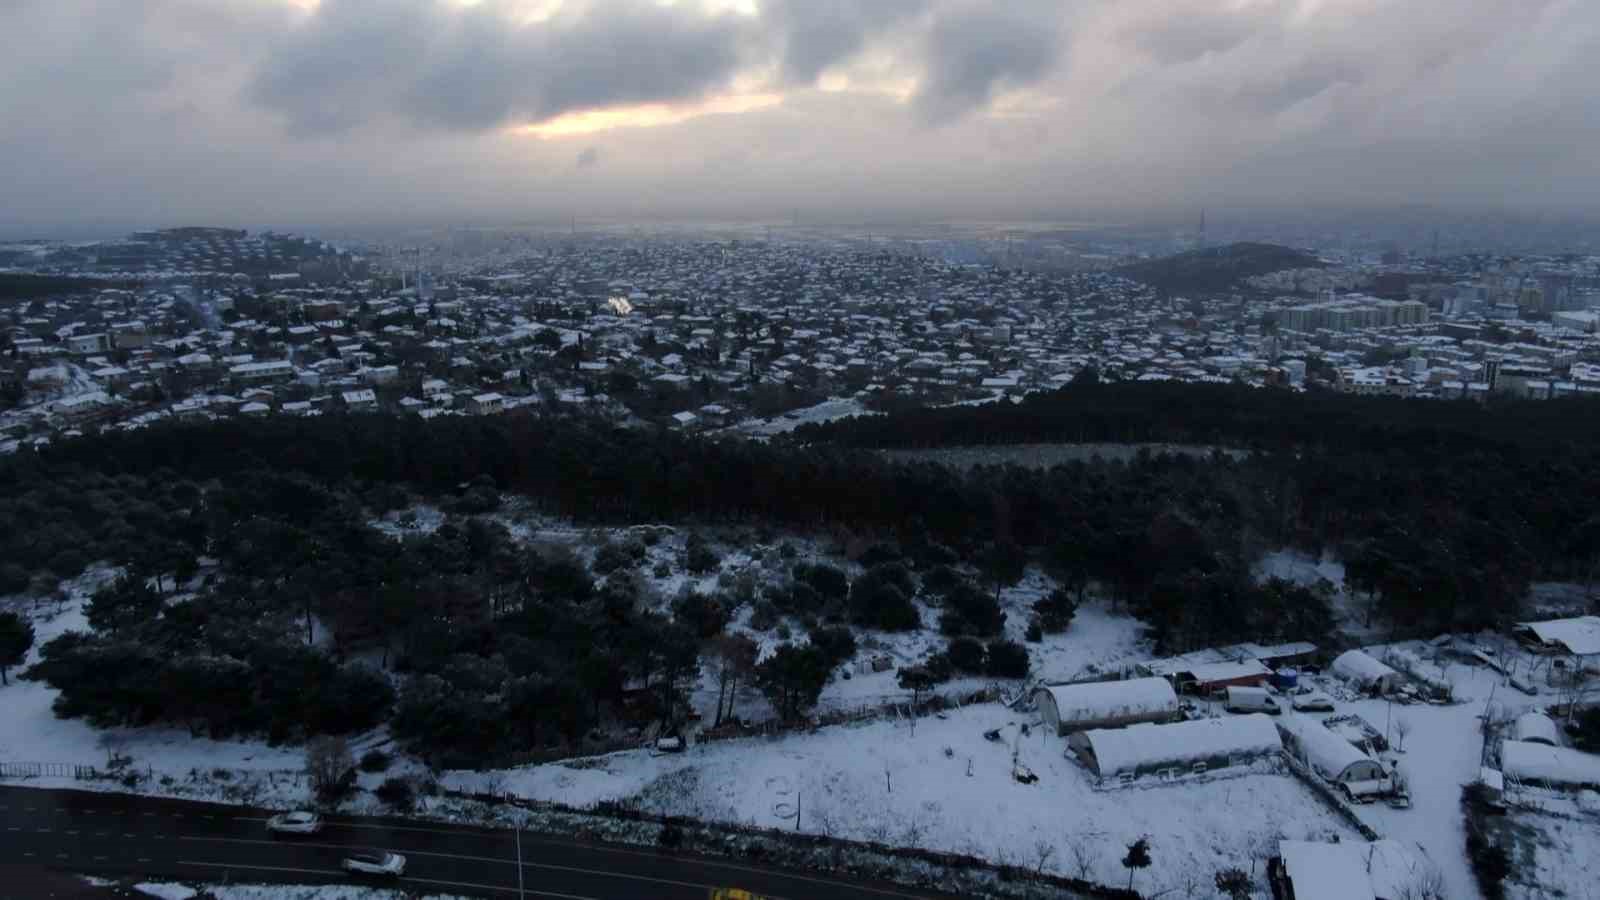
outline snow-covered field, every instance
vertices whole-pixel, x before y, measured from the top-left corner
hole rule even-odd
[[[750,437],[761,438],[790,432],[801,425],[811,423],[823,423],[837,419],[860,415],[865,416],[878,414],[866,408],[859,400],[851,398],[833,398],[809,407],[796,410],[768,419],[750,419],[730,427],[726,431]]]
[[[1128,843],[1148,834],[1155,864],[1136,879],[1142,891],[1185,890],[1193,877],[1209,886],[1212,873],[1227,866],[1259,867],[1279,837],[1320,840],[1356,834],[1290,776],[1242,770],[1203,780],[1098,791],[1078,764],[1063,756],[1065,741],[1035,726],[1023,737],[1018,727],[1035,717],[985,703],[916,722],[880,721],[769,740],[757,738],[700,745],[681,755],[661,756],[638,750],[499,773],[446,773],[445,784],[474,791],[493,786],[525,797],[581,805],[606,800],[627,801],[654,812],[769,827],[793,827],[798,810],[800,831],[975,855],[1031,867],[1045,854],[1045,870],[1076,875],[1081,852],[1090,879],[1117,884],[1127,876],[1118,862]],[[1026,786],[1011,778],[1012,747],[1041,780]],[[982,736],[987,729],[1001,728],[1003,741],[991,743]]]

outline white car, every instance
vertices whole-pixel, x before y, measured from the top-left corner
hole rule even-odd
[[[376,852],[354,854],[343,859],[342,867],[346,872],[354,874],[373,875],[394,877],[403,873],[406,861],[404,856],[391,852],[380,851]]]
[[[323,824],[321,817],[317,813],[308,811],[294,811],[273,816],[267,822],[268,831],[275,834],[314,835],[321,831]]]
[[[1304,693],[1296,693],[1291,699],[1292,707],[1298,711],[1333,711],[1335,706],[1331,697],[1320,690],[1311,690]]]

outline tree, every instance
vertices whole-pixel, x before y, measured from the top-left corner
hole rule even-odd
[[[964,635],[989,636],[998,635],[1004,627],[1005,614],[1001,609],[997,599],[967,582],[963,582],[945,597],[945,609],[940,618],[940,631],[949,636]]]
[[[344,738],[323,736],[316,738],[307,743],[305,754],[305,769],[313,788],[320,797],[327,798],[334,796],[347,776],[354,769],[355,761]]]
[[[920,696],[933,688],[937,681],[936,677],[924,666],[908,666],[898,670],[897,677],[897,683],[901,689],[911,691],[913,695],[913,711],[920,705]]]
[[[35,633],[32,623],[23,619],[15,612],[0,613],[0,685],[8,684],[8,669],[22,662],[33,645],[35,638]]]
[[[991,641],[985,648],[986,674],[996,677],[1021,679],[1027,676],[1029,669],[1029,656],[1025,647],[1015,642],[1006,640]]]
[[[1026,550],[1015,542],[1008,540],[1000,540],[988,544],[980,554],[977,561],[978,566],[987,582],[993,585],[996,600],[998,600],[1003,587],[1015,585],[1024,576],[1028,559]]]
[[[1242,869],[1236,867],[1218,871],[1215,876],[1215,882],[1217,890],[1232,900],[1248,900],[1251,894],[1252,887],[1249,875]]]
[[[85,609],[87,623],[98,632],[119,632],[155,618],[163,607],[163,597],[153,589],[142,574],[134,573],[119,578],[112,584],[102,588],[92,595]]]
[[[958,671],[969,674],[979,674],[984,671],[986,659],[984,645],[974,638],[962,636],[950,640],[947,646],[946,654],[952,666]]]
[[[753,673],[759,649],[755,642],[746,635],[738,634],[721,634],[709,641],[706,655],[710,666],[718,681],[719,697],[713,724],[714,728],[721,725],[725,717],[731,717],[739,682]]]
[[[1152,863],[1149,839],[1145,837],[1141,837],[1135,841],[1127,845],[1127,852],[1121,860],[1121,864],[1129,871],[1129,888],[1131,892],[1135,873],[1139,870],[1149,867]]]
[[[1399,739],[1397,748],[1397,752],[1404,753],[1404,746],[1405,738],[1413,731],[1413,724],[1411,720],[1408,716],[1402,715],[1395,720],[1394,729]]]
[[[1059,587],[1033,604],[1033,610],[1042,631],[1046,633],[1058,633],[1066,630],[1075,614],[1079,603],[1066,587]]]
[[[825,653],[814,646],[798,647],[785,643],[765,661],[756,667],[755,683],[784,721],[795,721],[815,705],[832,671]]]

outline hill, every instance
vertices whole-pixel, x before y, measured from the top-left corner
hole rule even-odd
[[[1304,251],[1273,244],[1240,242],[1224,246],[1200,249],[1125,266],[1115,270],[1119,274],[1164,290],[1205,292],[1229,290],[1250,277],[1296,268],[1321,268],[1327,265],[1318,258]]]

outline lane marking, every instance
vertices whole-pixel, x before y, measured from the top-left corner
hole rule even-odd
[[[200,867],[230,869],[239,869],[310,874],[329,876],[340,876],[345,874],[337,870],[313,869],[289,867],[282,867],[240,864],[217,863],[197,861],[179,860],[177,864]]]
[[[140,857],[142,858],[137,858],[137,862],[143,863],[147,863],[152,862],[150,858]]]
[[[157,814],[154,812],[146,812],[142,814],[145,817],[153,817]]]
[[[69,835],[78,835],[80,832],[77,830],[67,830],[65,833]]]
[[[647,876],[553,864],[524,861],[523,867],[566,872],[649,883],[669,885],[709,891],[718,885]],[[400,848],[397,852],[409,855],[500,864],[516,866],[517,860],[510,858],[446,853],[406,848]],[[186,840],[211,842],[278,845],[269,839],[256,839],[198,836],[182,836]],[[345,850],[354,849],[346,845],[307,842],[298,842],[299,847]]]
[[[541,897],[558,898],[558,900],[600,900],[597,898],[580,895],[543,891],[532,889],[520,890],[516,888],[444,880],[403,877],[399,881],[442,886],[467,888]]]
[[[106,860],[109,857],[102,855],[98,855],[94,857],[95,860],[100,861]]]

